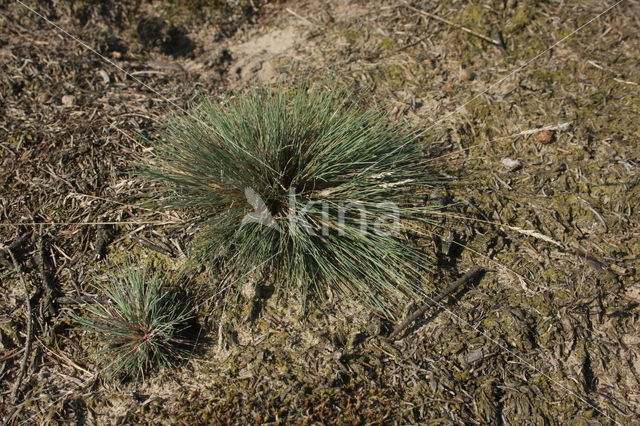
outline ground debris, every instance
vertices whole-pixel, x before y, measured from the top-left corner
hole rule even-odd
[[[29,323],[23,307],[24,292],[8,252],[0,249],[0,375],[6,383],[19,383],[13,423],[163,423],[174,424],[243,423],[366,423],[419,424],[430,418],[446,424],[594,423],[633,423],[640,409],[640,347],[637,336],[640,305],[637,261],[640,255],[637,188],[640,135],[637,131],[640,41],[637,8],[624,2],[523,67],[530,60],[605,10],[601,2],[411,2],[411,6],[441,19],[386,1],[295,2],[241,1],[33,2],[43,15],[114,63],[109,63],[12,1],[0,13],[0,240],[20,259],[25,277],[54,289],[48,340],[35,335],[30,350],[25,350]],[[438,252],[439,269],[424,280],[445,286],[474,264],[493,271],[478,284],[452,296],[446,307],[394,345],[385,338],[393,326],[341,300],[329,299],[301,321],[297,299],[279,307],[263,296],[253,321],[241,321],[247,310],[218,305],[210,290],[233,281],[196,265],[189,278],[195,293],[204,295],[198,315],[201,345],[183,365],[136,383],[104,383],[86,357],[96,346],[74,328],[68,315],[91,303],[102,303],[91,284],[103,271],[124,266],[132,257],[145,265],[178,271],[194,230],[143,205],[142,184],[135,179],[134,162],[147,149],[142,136],[152,138],[156,128],[200,95],[233,94],[257,81],[290,85],[312,81],[332,87],[349,87],[423,130],[420,141],[450,163],[455,185],[436,200],[448,206],[447,214],[433,218],[434,240],[452,240]],[[0,395],[0,413],[12,405],[11,391]],[[256,298],[257,287],[247,287],[247,304]],[[37,235],[48,236],[38,248]],[[425,251],[437,243],[424,241]]]

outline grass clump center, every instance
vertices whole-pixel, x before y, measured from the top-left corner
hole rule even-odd
[[[194,209],[201,230],[193,251],[197,261],[224,265],[239,278],[257,271],[273,278],[276,294],[296,292],[305,307],[308,301],[331,293],[354,299],[383,316],[393,317],[399,302],[422,297],[430,289],[423,279],[431,264],[427,256],[411,242],[424,235],[422,229],[434,208],[425,206],[423,200],[425,193],[445,182],[434,169],[427,150],[404,124],[392,123],[380,109],[369,108],[345,92],[307,88],[295,91],[256,89],[221,103],[205,100],[169,124],[155,143],[152,157],[144,170],[156,183],[164,207]],[[232,288],[240,290],[241,279]]]

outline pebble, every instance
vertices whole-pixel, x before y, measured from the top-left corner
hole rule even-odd
[[[483,348],[480,348],[473,351],[467,355],[466,359],[467,363],[471,364],[481,360],[484,358],[484,353],[482,349]]]
[[[546,144],[553,142],[555,136],[554,132],[547,130],[545,130],[538,133],[537,133],[536,137],[537,141],[541,143]]]
[[[622,337],[622,339],[623,343],[627,345],[640,345],[640,336],[639,336],[628,334]]]
[[[441,86],[441,90],[445,92],[450,92],[454,91],[454,86],[450,83],[446,83]]]
[[[66,107],[72,107],[75,103],[75,97],[71,95],[64,95],[63,97],[62,95],[61,101],[62,105]]]
[[[461,69],[459,73],[459,76],[460,80],[465,81],[470,81],[474,79],[475,77],[475,73],[467,69]]]
[[[506,167],[509,171],[515,171],[521,168],[522,168],[522,163],[520,160],[508,158],[504,158],[501,160],[501,164]]]
[[[98,74],[102,79],[105,84],[107,84],[110,82],[110,78],[107,72],[103,70],[99,70],[98,73]]]
[[[254,283],[251,281],[247,281],[241,288],[241,294],[244,298],[248,300],[252,300],[254,299],[256,295],[256,291]]]
[[[46,93],[42,92],[37,95],[36,99],[38,103],[43,104],[47,102],[50,98],[50,95]]]

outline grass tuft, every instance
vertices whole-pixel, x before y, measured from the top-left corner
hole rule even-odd
[[[104,371],[109,378],[134,378],[142,377],[155,368],[172,365],[185,355],[189,343],[183,336],[187,326],[187,322],[191,317],[191,310],[185,298],[175,289],[161,283],[159,274],[150,275],[147,271],[130,268],[120,277],[114,277],[107,283],[97,287],[101,295],[100,302],[86,305],[88,316],[74,316],[82,329],[91,333],[102,348],[99,355],[104,362]]]
[[[312,88],[293,92],[274,89],[257,89],[221,103],[205,100],[191,109],[189,114],[173,120],[154,144],[153,154],[144,167],[145,174],[156,182],[162,206],[173,208],[189,208],[196,212],[201,231],[194,250],[195,260],[222,264],[240,277],[256,271],[271,275],[277,293],[294,292],[301,296],[304,308],[308,301],[332,293],[356,300],[385,317],[394,317],[398,303],[423,297],[430,287],[424,283],[425,272],[432,266],[428,257],[410,242],[423,235],[422,229],[434,208],[424,206],[425,193],[446,182],[434,169],[427,150],[405,125],[392,123],[382,111],[367,107],[345,92]],[[241,287],[240,279],[234,287],[237,295]]]

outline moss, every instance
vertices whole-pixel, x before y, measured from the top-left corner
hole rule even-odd
[[[630,107],[634,114],[640,114],[640,96],[635,96],[631,98],[631,100]]]
[[[569,36],[575,31],[568,27],[563,27],[559,28],[555,28],[551,30],[551,33],[556,41],[562,40],[563,39]]]
[[[531,1],[526,1],[517,7],[515,12],[503,30],[505,34],[513,34],[519,32],[523,30],[535,19],[537,12],[534,6]]]
[[[396,43],[389,37],[385,37],[378,43],[378,47],[382,50],[384,51],[393,49],[396,45]]]
[[[284,57],[279,57],[272,60],[271,63],[275,70],[280,73],[286,73],[295,66],[295,62],[293,58],[282,56]]]
[[[202,11],[203,8],[219,8],[227,6],[227,2],[223,0],[181,0],[179,1],[175,1],[173,2],[176,7],[181,7],[184,9],[194,13]]]
[[[417,96],[421,96],[421,90],[425,90],[429,83],[433,79],[433,75],[427,71],[417,63],[391,63],[385,64],[383,63],[369,73],[373,81],[380,86],[392,90],[404,88],[411,85]]]
[[[406,76],[405,69],[401,65],[395,64],[390,64],[388,65],[384,65],[380,67],[380,71],[379,78],[382,82],[390,88],[395,89],[400,88],[405,85],[406,81]]]
[[[454,379],[455,379],[458,381],[464,381],[468,380],[469,376],[469,372],[467,370],[463,370],[463,371],[454,372],[453,375]]]
[[[540,278],[546,278],[542,282],[561,282],[565,275],[565,271],[558,270],[553,268],[545,268],[540,271]]]
[[[558,74],[558,70],[535,70],[530,73],[531,78],[536,81],[540,83],[545,85],[552,86],[555,82]]]
[[[134,264],[143,267],[147,267],[151,270],[178,271],[181,262],[174,262],[172,258],[166,255],[147,249],[130,239],[126,239],[118,247],[111,249],[108,256],[109,262],[100,264],[97,273],[107,272],[117,268],[125,268],[129,265]]]
[[[495,108],[485,100],[480,98],[472,100],[465,105],[465,109],[472,118],[478,120],[484,120],[495,113]]]
[[[352,45],[355,44],[360,40],[364,38],[364,34],[360,31],[356,29],[351,28],[347,28],[343,33],[343,36],[347,42],[348,43]]]
[[[21,131],[18,131],[8,136],[6,141],[12,149],[16,150],[20,150],[25,143],[26,142],[30,142],[35,140],[35,136],[29,133]]]
[[[20,342],[21,340],[18,335],[17,331],[19,327],[18,327],[16,323],[12,321],[5,322],[0,322],[0,338],[2,338],[3,344],[7,346],[7,342],[6,338],[10,339],[12,344],[17,347],[20,346]]]
[[[203,17],[207,12],[216,11],[224,12],[230,6],[228,1],[224,0],[173,0],[166,10],[168,16],[185,16],[190,17],[193,19],[198,19],[198,17]]]
[[[531,59],[545,50],[551,45],[572,31],[567,29],[564,24],[560,27],[552,25],[546,20],[545,15],[541,14],[538,7],[534,1],[525,1],[517,7],[514,13],[504,26],[502,30],[508,46],[510,54],[518,58]],[[559,38],[558,34],[563,34]]]
[[[277,68],[284,67],[286,67],[293,63],[293,58],[289,57],[280,57],[273,60],[272,61],[272,65]]]
[[[445,141],[458,132],[462,147],[474,146],[463,158],[469,179],[478,184],[451,188],[452,198],[479,204],[472,214],[485,214],[492,220],[537,230],[569,244],[577,243],[598,257],[631,269],[640,251],[640,240],[627,235],[634,222],[625,209],[633,209],[623,182],[631,189],[638,142],[634,120],[640,113],[640,98],[632,95],[635,87],[612,80],[616,74],[623,80],[638,81],[640,73],[634,71],[633,46],[615,56],[616,45],[605,45],[614,35],[603,34],[594,45],[591,31],[601,24],[595,23],[562,43],[560,50],[566,54],[544,55],[509,80],[466,105],[466,117],[442,122],[424,138],[426,142]],[[583,328],[591,313],[602,310],[593,297],[601,293],[607,332],[625,333],[637,310],[618,295],[635,277],[608,278],[567,253],[558,253],[552,245],[504,229],[483,227],[486,235],[506,232],[508,243],[497,245],[463,231],[463,221],[449,221],[462,242],[481,254],[464,251],[454,268],[457,272],[473,261],[495,269],[450,307],[476,325],[486,316],[487,334],[520,347],[531,337],[539,347],[533,351],[515,350],[519,356],[553,376],[548,378],[486,342],[487,357],[469,367],[469,373],[460,373],[451,365],[487,340],[466,328],[458,332],[445,312],[394,346],[375,336],[381,327],[353,327],[365,340],[344,351],[345,358],[339,361],[351,374],[347,376],[367,400],[376,396],[365,392],[369,385],[400,394],[395,401],[405,404],[388,421],[411,423],[410,415],[462,422],[468,419],[470,407],[478,407],[472,420],[482,423],[495,423],[486,413],[490,411],[508,422],[572,422],[583,425],[589,417],[603,418],[570,395],[563,400],[553,379],[583,395],[580,385],[564,369],[564,359],[574,343],[590,336]],[[197,389],[197,397],[166,390],[174,420],[213,418],[226,412],[253,412],[267,420],[273,407],[290,406],[291,412],[306,412],[285,397],[320,405],[341,385],[330,387],[314,376],[314,368],[341,368],[333,359],[326,361],[322,351],[331,352],[335,342],[344,341],[348,326],[321,311],[312,313],[304,326],[288,319],[293,303],[276,309],[270,300],[255,323],[241,323],[241,309],[226,311],[220,352],[229,359],[217,358],[217,323],[207,329],[212,342],[203,346],[208,355],[188,369],[187,387]],[[474,70],[488,70],[460,91],[452,93],[432,111],[424,113],[430,119],[440,115],[440,108],[456,107],[521,64],[565,36],[575,27],[574,17],[546,2],[537,11],[525,0],[503,21],[488,8],[461,2],[454,9],[467,7],[464,21],[444,10],[445,16],[489,36],[492,27],[504,29],[510,56],[505,56],[493,46],[449,26],[430,22],[429,27],[437,26],[434,42],[447,54],[429,65],[438,81],[429,86],[435,97],[442,77],[461,65],[475,64]],[[424,53],[418,45],[379,63],[379,69],[343,66],[339,78],[351,83],[351,74],[370,72],[382,89],[404,88],[417,99],[424,72],[410,63]],[[375,24],[391,34],[399,20],[383,23],[352,20],[330,36],[348,40],[358,60],[394,49],[393,38],[375,35]],[[174,270],[180,263],[128,239],[110,246],[108,261],[93,264],[105,270],[132,260]],[[114,405],[120,410],[131,408],[128,421],[144,423],[142,413],[157,412],[153,401],[139,410],[131,398],[107,397],[109,391],[101,388],[87,397],[87,407],[96,412],[111,412],[103,405]],[[502,138],[520,131],[553,124],[558,120],[571,121],[572,130],[557,132],[557,142],[541,146],[534,137]],[[22,336],[7,337],[19,329],[24,315],[20,308],[2,332],[5,344],[20,346]],[[526,166],[519,173],[503,173],[498,161],[505,156],[517,156]],[[34,144],[29,134],[15,133],[3,141],[11,150]],[[284,58],[274,60],[274,65],[293,70],[318,64]],[[486,259],[484,255],[531,278],[523,291],[516,277]],[[609,231],[601,231],[596,215],[570,192],[577,193],[605,218]],[[222,308],[211,303],[200,309],[211,325]],[[246,338],[241,345],[231,343],[235,332],[253,334],[255,339]],[[55,207],[44,207],[43,214],[57,218],[63,212]],[[210,287],[215,273],[208,271],[197,278]],[[593,352],[594,371],[609,360]],[[546,173],[562,162],[570,168],[564,173]],[[277,356],[256,362],[258,354],[267,349]],[[612,374],[626,374],[624,369],[611,360]],[[513,306],[523,307],[525,316],[507,313]],[[561,360],[555,369],[550,362],[556,349]],[[343,53],[322,52],[338,63]],[[246,368],[253,377],[239,379],[237,373]],[[24,91],[41,92],[40,86],[27,84]],[[124,236],[132,227],[119,224],[118,232]],[[603,66],[603,71],[584,63],[590,59]],[[283,391],[264,392],[265,383]],[[541,188],[555,191],[553,196],[542,196]],[[622,26],[616,30],[624,35],[633,28]],[[496,175],[509,187],[490,181]],[[185,1],[197,8],[207,2]],[[482,227],[474,222],[467,226],[473,230]],[[464,404],[439,402],[462,399]],[[452,150],[458,150],[457,140],[451,140]],[[549,20],[548,16],[559,16],[566,20]],[[432,124],[421,117],[420,126]],[[252,397],[260,402],[248,407]],[[575,66],[576,56],[585,59]],[[564,329],[559,317],[568,320]],[[477,390],[487,394],[479,400]],[[620,398],[614,388],[610,396]]]
[[[471,3],[464,7],[459,14],[459,20],[461,24],[475,30],[479,30],[483,29],[483,24],[487,18],[488,12],[485,8],[478,4]]]

